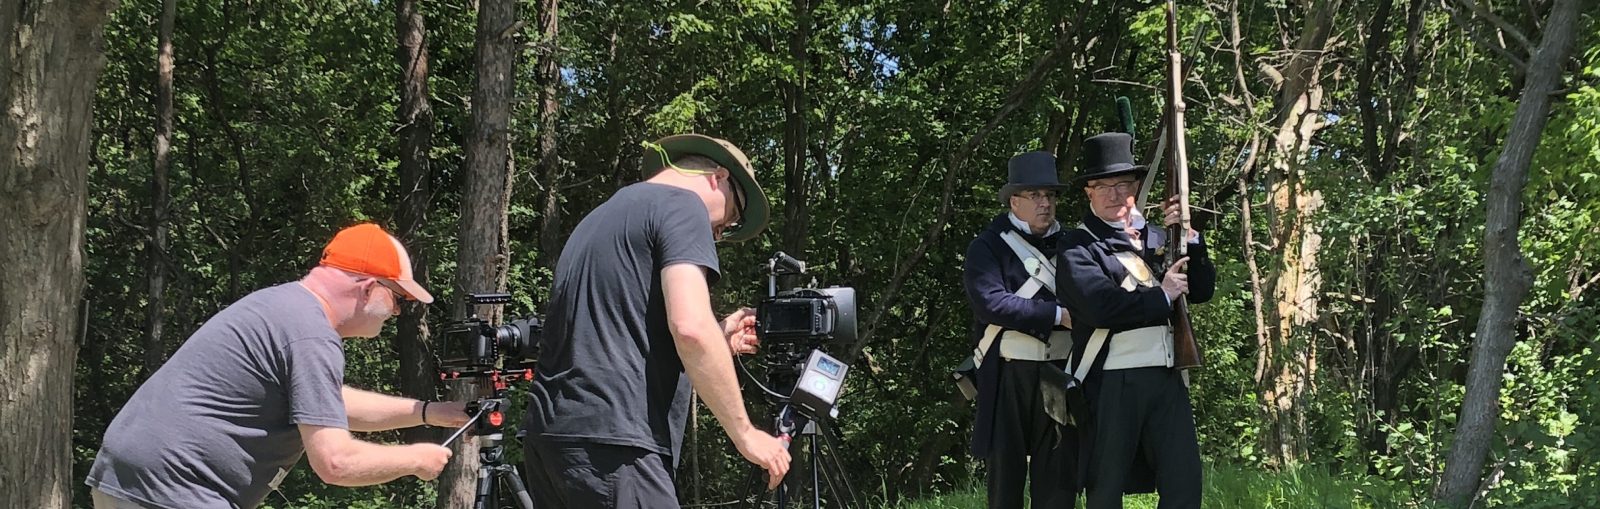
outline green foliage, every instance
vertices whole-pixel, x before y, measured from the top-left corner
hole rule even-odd
[[[1220,465],[1208,465],[1204,475],[1203,507],[1237,509],[1362,509],[1394,507],[1393,487],[1383,481],[1364,477],[1350,478],[1314,468],[1304,468],[1276,473],[1271,473]],[[981,486],[966,492],[959,492],[909,501],[890,506],[895,509],[945,509],[981,507],[986,499]],[[1135,495],[1126,498],[1124,506],[1130,509],[1153,509],[1158,506],[1155,495]]]
[[[838,423],[846,470],[876,501],[908,507],[971,507],[986,472],[967,452],[973,411],[948,382],[948,371],[970,352],[970,319],[960,281],[966,244],[1002,209],[994,202],[1009,156],[1048,147],[1069,159],[1079,138],[1114,126],[1113,97],[1132,97],[1143,152],[1164,101],[1155,90],[1166,73],[1163,7],[1111,2],[822,1],[750,0],[738,2],[561,2],[557,43],[559,120],[540,125],[535,77],[540,45],[523,46],[511,133],[517,171],[509,211],[511,315],[541,311],[551,275],[536,264],[545,193],[558,189],[563,234],[617,189],[639,180],[640,141],[687,130],[725,137],[748,152],[775,210],[768,234],[745,244],[720,246],[724,276],[712,298],[721,313],[754,303],[765,291],[757,266],[775,250],[788,249],[786,206],[802,205],[809,218],[803,255],[821,283],[857,286],[864,318],[884,311],[863,359],[854,366]],[[1316,319],[1296,331],[1317,366],[1305,399],[1307,450],[1301,464],[1265,474],[1259,345],[1248,253],[1265,279],[1277,273],[1264,172],[1279,89],[1261,68],[1282,65],[1305,13],[1300,2],[1240,2],[1240,70],[1229,51],[1230,19],[1220,5],[1180,4],[1183,52],[1194,71],[1186,84],[1188,140],[1196,203],[1217,210],[1205,232],[1220,271],[1216,299],[1193,308],[1208,362],[1192,385],[1211,507],[1394,507],[1428,499],[1450,445],[1483,296],[1484,214],[1488,182],[1520,93],[1521,76],[1428,4],[1416,69],[1401,69],[1407,37],[1403,2],[1397,2],[1374,80],[1375,126],[1366,121],[1354,69],[1365,61],[1373,2],[1341,3],[1322,84],[1326,100],[1301,178],[1324,202],[1306,221],[1320,239]],[[170,352],[211,315],[251,290],[300,278],[332,231],[361,220],[392,227],[399,199],[395,110],[398,100],[393,1],[341,2],[179,2],[169,279],[163,352]],[[1600,284],[1600,52],[1591,18],[1553,113],[1525,190],[1521,248],[1534,277],[1507,368],[1485,502],[1492,507],[1600,506]],[[154,56],[160,1],[126,0],[106,27],[107,65],[96,93],[86,250],[88,329],[75,371],[74,478],[84,478],[106,427],[143,378],[154,100]],[[434,125],[430,208],[418,239],[438,302],[453,302],[458,210],[479,198],[459,194],[472,78],[473,2],[424,2]],[[700,412],[678,476],[684,501],[716,503],[737,494],[748,468],[709,412]],[[359,489],[326,487],[302,466],[267,501],[277,507],[431,507],[435,483],[406,481]],[[945,171],[1067,25],[1074,22],[1073,53],[956,169],[946,224],[921,260],[910,256],[940,215]],[[399,363],[392,340],[347,342],[348,381],[361,387],[393,392]],[[538,172],[538,135],[554,133],[565,178],[550,183]],[[787,122],[804,120],[803,179],[786,174]],[[539,42],[535,2],[522,2],[520,42]],[[1067,192],[1058,210],[1069,226],[1085,210],[1082,194]],[[764,425],[773,410],[751,390],[751,416]],[[1242,175],[1254,218],[1244,222],[1236,192]],[[1364,130],[1377,127],[1378,159],[1368,155]],[[453,306],[437,305],[428,316],[436,330]],[[893,300],[886,299],[890,279],[909,269]],[[1266,142],[1254,155],[1244,149],[1253,134]],[[1253,115],[1233,102],[1260,100]]]

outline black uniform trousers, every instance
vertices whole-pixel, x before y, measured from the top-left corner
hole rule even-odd
[[[1040,387],[1042,370],[1054,370],[1059,373],[1064,369],[1056,363],[1041,361],[999,360],[999,369],[991,444],[987,458],[988,482],[988,507],[992,509],[1021,509],[1024,505],[1024,487],[1028,480],[1033,479],[1029,491],[1032,509],[1070,509],[1075,506],[1076,494],[1073,471],[1079,441],[1071,428],[1056,423],[1046,412]]]
[[[525,460],[523,475],[530,495],[537,509],[675,509],[679,507],[674,485],[669,456],[634,447],[607,444],[546,441],[527,436],[523,445]]]
[[[1202,482],[1201,461],[1189,393],[1179,370],[1161,367],[1104,371],[1090,376],[1086,386],[1096,425],[1086,480],[1087,509],[1121,509],[1124,489],[1152,480],[1159,497],[1158,509],[1197,509],[1201,508]],[[1131,475],[1153,475],[1154,479],[1131,479]],[[1148,463],[1141,468],[1136,468],[1136,458]]]

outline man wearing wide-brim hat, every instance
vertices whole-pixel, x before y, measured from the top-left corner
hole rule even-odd
[[[999,200],[1008,210],[999,214],[969,245],[963,269],[964,288],[975,318],[972,339],[977,408],[971,453],[986,460],[988,483],[988,508],[1022,508],[1025,486],[1030,486],[1031,508],[1071,508],[1077,491],[1069,481],[1077,444],[1062,406],[1063,369],[1071,344],[1069,316],[1054,296],[1055,277],[1054,244],[1062,229],[1055,217],[1056,202],[1063,187],[1057,179],[1055,158],[1050,152],[1034,151],[1013,157],[1008,164],[1008,183],[999,191]]]
[[[737,310],[719,324],[712,311],[708,288],[722,276],[715,241],[748,241],[765,228],[770,206],[744,153],[727,141],[697,134],[680,134],[645,144],[643,181],[623,188],[580,221],[561,253],[555,269],[540,355],[524,425],[527,487],[541,508],[678,507],[673,477],[691,404],[691,385],[718,419],[741,455],[767,470],[774,486],[788,470],[789,457],[781,440],[754,427],[743,405],[731,354],[755,352],[754,314],[748,309]]]
[[[1058,295],[1075,320],[1073,376],[1083,379],[1089,417],[1077,427],[1082,441],[1078,470],[1082,473],[1088,509],[1121,508],[1123,493],[1158,492],[1161,508],[1200,508],[1201,466],[1192,408],[1183,372],[1175,368],[1170,324],[1171,303],[1185,294],[1193,304],[1208,301],[1214,293],[1216,271],[1197,232],[1189,237],[1188,256],[1165,268],[1163,257],[1167,230],[1145,222],[1135,205],[1146,167],[1134,164],[1129,134],[1105,133],[1085,140],[1081,173],[1075,180],[1088,196],[1091,209],[1080,226],[1062,234]],[[1165,222],[1169,227],[1179,221],[1176,201],[1165,203]]]

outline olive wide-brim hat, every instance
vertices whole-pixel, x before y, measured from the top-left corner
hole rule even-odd
[[[648,179],[668,165],[669,161],[662,161],[662,151],[669,160],[696,154],[708,157],[729,171],[731,177],[742,189],[745,202],[737,227],[723,231],[722,241],[741,242],[755,237],[765,229],[770,217],[770,207],[767,197],[757,183],[753,169],[744,153],[732,144],[724,140],[697,134],[678,134],[659,139],[654,142],[661,150],[646,149],[642,169],[644,178]]]

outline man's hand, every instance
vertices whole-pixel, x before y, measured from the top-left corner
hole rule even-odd
[[[1177,225],[1181,220],[1180,204],[1178,196],[1174,196],[1163,202],[1164,218],[1164,223],[1170,230],[1172,226]],[[1184,242],[1197,242],[1198,236],[1198,232],[1192,229],[1184,232],[1175,232],[1174,234],[1185,236]]]
[[[470,416],[465,413],[465,402],[449,402],[437,401],[427,403],[424,425],[457,428],[464,425],[470,420]]]
[[[437,478],[442,470],[447,464],[453,453],[450,449],[436,444],[428,443],[419,443],[405,446],[411,450],[406,452],[412,454],[417,462],[417,469],[414,475],[425,482]]]
[[[723,332],[734,355],[745,354],[755,354],[760,343],[755,330],[756,320],[754,310],[747,308],[740,308],[723,320],[722,325]]]
[[[1175,300],[1181,296],[1188,293],[1189,289],[1187,274],[1182,271],[1189,259],[1188,257],[1183,257],[1176,261],[1167,271],[1164,279],[1161,285],[1163,291],[1170,301]]]
[[[1164,201],[1162,206],[1164,211],[1164,224],[1170,227],[1179,223],[1181,219],[1179,196],[1173,196]]]
[[[1071,318],[1070,313],[1067,309],[1058,307],[1061,319],[1059,323],[1060,326],[1070,329],[1072,328],[1072,322]]]
[[[744,458],[766,470],[769,474],[769,490],[776,488],[786,474],[790,463],[790,457],[786,448],[787,444],[782,440],[753,427],[749,427],[743,432],[731,436],[736,447]]]

